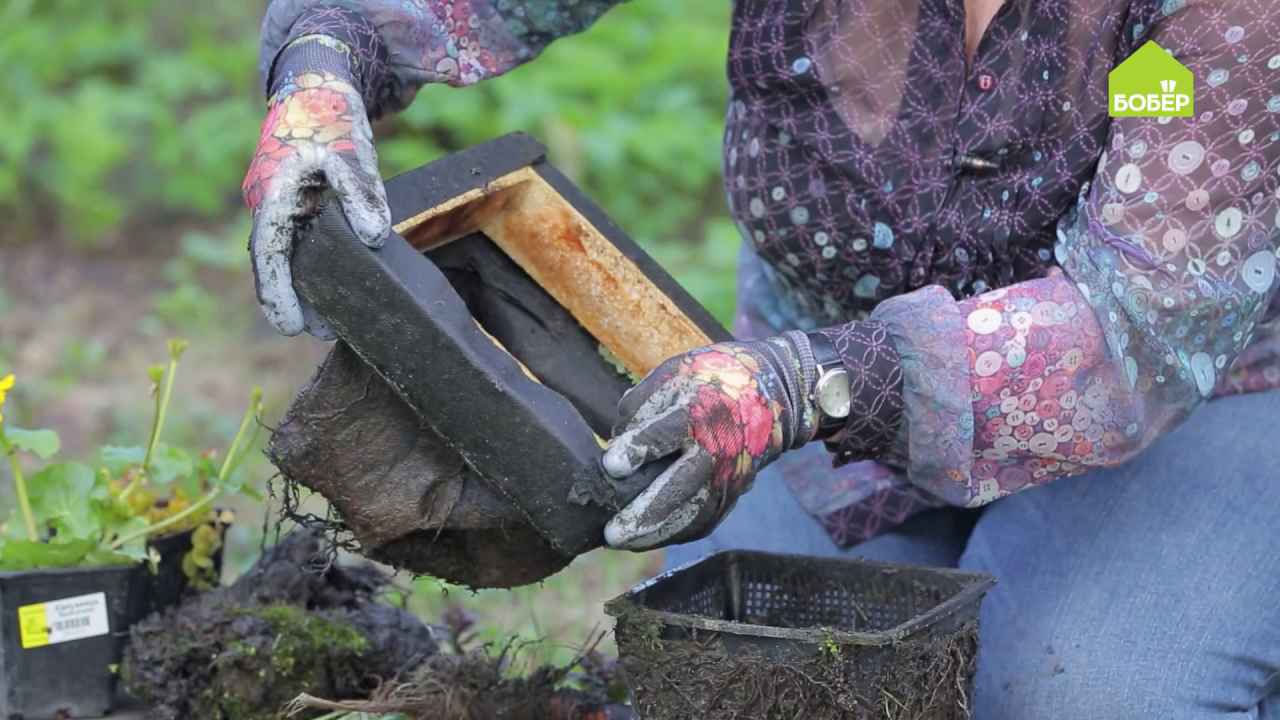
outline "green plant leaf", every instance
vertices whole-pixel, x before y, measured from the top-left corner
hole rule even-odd
[[[145,559],[145,553],[138,557],[120,552],[115,552],[99,548],[95,548],[87,553],[80,564],[81,566],[92,567],[120,565],[126,565],[135,563]]]
[[[195,465],[190,454],[180,448],[163,445],[159,445],[153,455],[151,461],[151,472],[148,479],[160,485],[167,485],[181,478],[185,479],[193,475],[195,470]]]
[[[33,512],[41,524],[49,523],[56,530],[60,540],[85,539],[95,545],[101,534],[102,528],[101,518],[95,503],[88,502],[97,479],[93,470],[79,463],[58,463],[47,466],[30,477],[28,481]]]
[[[68,542],[52,543],[34,542],[27,540],[9,540],[0,545],[0,570],[27,570],[41,568],[61,568],[79,566],[89,554],[97,547],[93,541],[76,539]]]
[[[147,529],[150,525],[144,517],[132,517],[127,520],[110,528],[109,534],[111,538],[130,536]],[[139,535],[137,539],[126,544],[115,550],[116,553],[137,561],[145,560],[147,553],[146,536]]]
[[[28,539],[25,530],[24,522],[19,509],[15,506],[9,513],[7,519],[0,526],[0,543],[3,543],[4,539],[23,540]]]
[[[60,448],[60,439],[55,431],[42,429],[31,430],[14,427],[7,427],[4,431],[6,439],[14,446],[31,453],[42,459],[48,459],[58,452]]]
[[[130,467],[140,465],[144,459],[146,451],[144,447],[128,446],[103,446],[100,452],[101,463],[113,473],[118,475]]]
[[[184,479],[195,473],[196,465],[190,454],[180,448],[159,444],[152,455],[150,473],[148,480],[159,485],[167,485],[178,479]],[[114,474],[119,475],[129,468],[141,466],[146,456],[145,448],[133,446],[104,446],[100,452],[101,463]]]

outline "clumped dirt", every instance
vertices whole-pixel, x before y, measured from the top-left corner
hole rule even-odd
[[[377,601],[374,596],[386,585],[386,578],[371,565],[345,567],[327,562],[327,553],[318,535],[297,531],[264,554],[261,560],[234,585],[198,595],[177,608],[153,616],[133,626],[122,671],[128,692],[152,706],[152,717],[162,720],[256,720],[278,717],[279,709],[302,691],[342,698],[362,698],[387,681],[410,672],[438,652],[432,631],[415,616]]]
[[[976,626],[948,637],[879,648],[831,644],[817,649],[779,647],[769,653],[754,647],[728,645],[719,633],[693,633],[682,639],[659,638],[656,628],[620,620],[616,636],[623,650],[622,665],[633,694],[633,706],[645,720],[682,720],[690,718],[845,720],[969,720],[969,685],[973,676],[977,634]]]

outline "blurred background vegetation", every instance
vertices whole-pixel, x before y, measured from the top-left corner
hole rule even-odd
[[[211,447],[226,445],[249,385],[267,388],[270,425],[322,356],[325,346],[309,339],[279,339],[264,325],[254,303],[245,247],[249,224],[238,193],[264,109],[256,78],[257,27],[266,2],[175,3],[158,0],[8,0],[0,5],[0,60],[5,127],[0,143],[0,372],[15,371],[21,385],[6,410],[17,424],[57,427],[73,453],[100,442],[140,442],[150,410],[145,367],[164,358],[164,338],[181,335],[193,343],[178,380],[187,401],[172,420],[172,441]],[[394,175],[447,153],[510,131],[525,130],[547,143],[551,158],[726,324],[733,306],[733,262],[739,238],[724,209],[719,177],[729,6],[728,1],[633,0],[615,9],[587,33],[556,42],[540,59],[499,79],[466,89],[427,87],[410,109],[375,126],[384,176]],[[659,557],[596,552],[541,588],[473,596],[419,578],[410,605],[430,616],[456,601],[476,610],[488,632],[548,637],[554,644],[573,645],[601,620],[598,603],[660,567]],[[241,568],[257,549],[261,512],[250,508],[232,546]],[[264,482],[272,468],[260,460],[255,472]]]

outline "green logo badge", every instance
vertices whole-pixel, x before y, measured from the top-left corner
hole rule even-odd
[[[1163,48],[1154,42],[1147,42],[1110,73],[1108,79],[1109,113],[1110,117],[1191,117],[1194,113],[1194,77],[1191,71],[1175,59]]]

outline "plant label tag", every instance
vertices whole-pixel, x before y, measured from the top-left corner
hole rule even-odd
[[[105,592],[95,593],[18,607],[20,640],[23,650],[108,634],[109,625]]]

